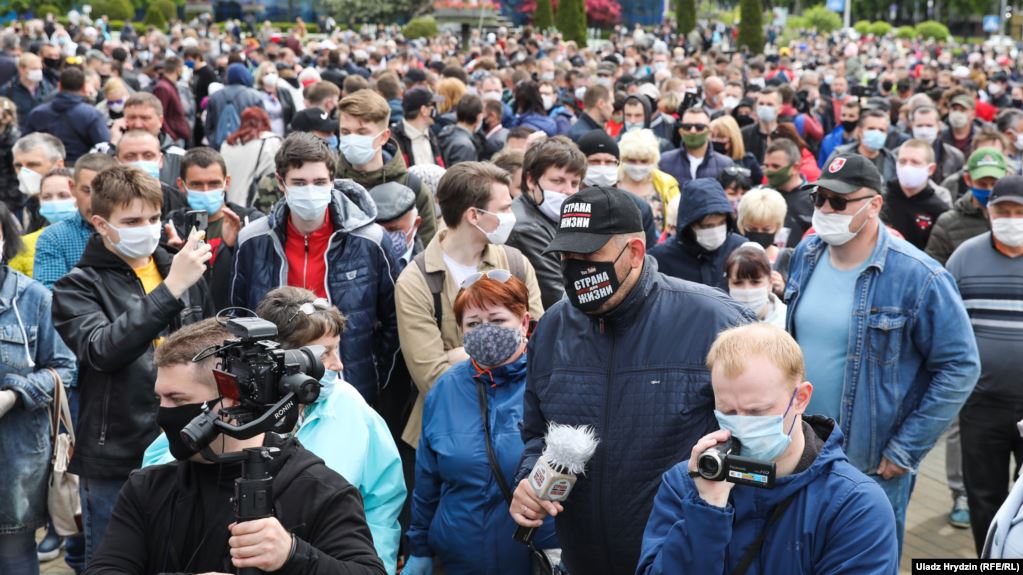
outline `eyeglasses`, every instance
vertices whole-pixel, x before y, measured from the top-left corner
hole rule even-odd
[[[817,189],[809,193],[810,199],[817,208],[823,207],[825,203],[829,203],[832,209],[839,212],[843,211],[847,208],[849,203],[873,198],[875,195],[870,195],[851,198],[841,197],[824,197]]]
[[[495,269],[487,271],[474,273],[466,278],[460,285],[460,289],[466,289],[481,279],[485,277],[489,279],[503,283],[506,283],[512,276],[510,271],[502,269]]]
[[[297,311],[289,318],[287,323],[289,323],[295,319],[301,312],[307,316],[308,316],[319,311],[329,310],[332,306],[328,300],[324,298],[318,298],[310,302],[306,302],[299,305]]]
[[[707,129],[708,125],[704,123],[682,123],[680,126],[681,130],[691,132],[701,132]]]

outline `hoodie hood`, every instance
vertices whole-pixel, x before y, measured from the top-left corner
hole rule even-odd
[[[645,96],[640,94],[634,94],[626,98],[623,106],[631,102],[636,102],[642,105],[644,112],[644,128],[650,128],[651,124],[652,106],[649,99]]]
[[[355,230],[373,223],[377,216],[377,208],[366,189],[359,184],[349,179],[335,179],[331,203],[327,206],[334,232],[350,233]],[[268,216],[270,229],[284,230],[290,210],[287,205],[286,198],[282,198],[274,207]]]
[[[336,173],[338,178],[346,178],[366,189],[371,189],[381,184],[402,179],[408,172],[404,159],[395,140],[391,139],[383,147],[383,158],[384,164],[380,169],[366,172],[358,171],[346,160],[343,154],[339,154]]]
[[[59,91],[54,97],[52,101],[52,107],[55,113],[65,113],[67,112],[79,104],[85,102],[84,97],[74,94],[62,91]]]
[[[677,222],[678,236],[681,240],[684,236],[683,231],[694,223],[711,214],[727,214],[730,232],[734,228],[731,203],[729,203],[721,185],[713,178],[699,178],[685,183],[683,187],[678,210]]]
[[[952,208],[966,216],[975,216],[979,214],[983,216],[982,211],[973,201],[973,196],[972,191],[968,190],[954,203],[954,208]]]
[[[227,85],[242,85],[247,87],[251,87],[253,83],[252,75],[251,74],[246,66],[240,63],[234,63],[229,66],[227,72]]]

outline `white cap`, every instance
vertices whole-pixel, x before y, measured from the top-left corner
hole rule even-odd
[[[648,83],[642,83],[638,89],[638,93],[643,95],[655,101],[660,100],[660,93],[658,89],[654,84]]]

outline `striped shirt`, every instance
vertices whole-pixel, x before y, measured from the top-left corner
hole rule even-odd
[[[974,392],[1009,400],[1023,401],[1023,363],[1019,359],[1019,350],[1023,349],[1023,257],[1009,258],[994,247],[990,231],[964,242],[948,260],[947,268],[956,280],[966,308],[970,317],[980,354],[981,375]]]
[[[87,243],[93,232],[92,226],[82,218],[79,213],[73,217],[49,226],[44,229],[37,242],[34,263],[33,278],[52,290],[55,282],[72,270],[77,264],[83,253]]]

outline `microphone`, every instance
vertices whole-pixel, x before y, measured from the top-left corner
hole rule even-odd
[[[567,499],[576,481],[578,475],[584,472],[586,463],[592,457],[599,442],[593,428],[589,426],[574,426],[550,423],[545,438],[546,447],[529,475],[529,483],[537,497],[543,500],[562,502]],[[535,528],[519,526],[514,535],[515,540],[530,546],[535,533]]]

